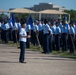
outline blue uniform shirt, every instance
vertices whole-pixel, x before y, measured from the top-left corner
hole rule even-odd
[[[75,31],[73,27],[69,27],[69,34],[75,34]]]
[[[47,24],[43,26],[43,32],[44,34],[48,34],[50,29],[50,26]]]
[[[4,30],[8,30],[10,28],[8,23],[4,24],[2,24],[1,28]]]
[[[65,26],[66,27],[62,26],[62,31],[61,29],[62,33],[68,33],[67,27]]]
[[[76,36],[76,26],[74,27],[75,33]]]
[[[62,23],[60,23],[59,26],[62,31]]]
[[[31,26],[30,25],[26,25],[26,32],[30,32],[28,31],[31,30]]]
[[[56,35],[61,33],[61,29],[58,27],[60,26],[56,27],[55,32]]]
[[[51,27],[53,34],[55,34],[56,25],[55,27],[55,25]]]
[[[19,31],[21,29],[21,25],[19,21],[17,24]]]
[[[44,25],[40,24],[38,26],[39,31],[42,31],[43,30],[43,26]]]
[[[5,30],[5,27],[3,23],[1,26],[1,29]]]
[[[16,22],[15,23],[13,27],[13,30],[18,30],[18,26]]]
[[[13,28],[13,25],[11,21],[9,24],[10,29],[11,28]]]
[[[50,35],[54,34],[53,33],[52,29],[50,27],[49,32],[50,30]]]
[[[38,25],[34,25],[34,32],[38,31],[39,29],[38,30]]]
[[[68,33],[69,25],[69,24],[65,24],[65,26],[67,27],[67,31]]]

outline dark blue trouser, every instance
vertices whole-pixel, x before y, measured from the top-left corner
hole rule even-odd
[[[33,44],[36,46],[38,46],[38,42],[36,33],[34,31],[33,38]]]
[[[24,62],[25,56],[25,52],[26,46],[26,42],[21,41],[20,43],[20,47],[21,51],[20,52],[20,56],[19,60],[20,62]]]
[[[49,39],[49,49],[51,53],[52,51],[52,36],[50,34]]]
[[[0,28],[0,41],[1,39],[1,26]]]
[[[43,31],[39,31],[39,41],[41,46],[43,47]]]
[[[59,35],[55,35],[55,39],[56,51],[59,51],[60,49],[60,36]]]
[[[26,47],[29,48],[30,48],[30,38],[27,38]],[[28,31],[27,34],[28,35],[29,35]]]
[[[27,38],[26,47],[29,48],[30,48],[30,38]]]
[[[32,29],[31,31],[31,43],[34,45],[38,45],[36,34]]]
[[[55,35],[53,35],[52,42],[52,49],[55,50]]]
[[[44,53],[49,53],[50,52],[49,47],[49,35],[48,34],[44,34],[44,44],[43,42],[44,46],[43,44]]]
[[[16,35],[16,30],[13,30],[12,34],[13,38],[13,42],[16,43],[17,43],[17,38],[16,37],[17,33]]]
[[[18,29],[17,38],[18,43],[19,41],[19,31]]]
[[[62,49],[63,53],[65,51],[67,51],[67,34],[66,33],[62,33]]]
[[[69,39],[68,37],[69,41],[68,39],[69,43],[70,53],[72,53],[73,55],[74,51],[75,48],[74,47],[73,35],[69,34]]]
[[[2,28],[1,37],[2,41],[4,41],[5,34],[3,29]]]
[[[9,35],[8,31],[5,30],[4,33],[4,39],[5,43],[8,43],[9,37],[8,33]]]
[[[13,38],[12,37],[12,28],[10,28],[9,33],[9,39],[11,42]]]
[[[34,32],[35,31],[31,30],[31,42],[34,46]]]
[[[76,39],[74,42],[75,50],[76,48]]]

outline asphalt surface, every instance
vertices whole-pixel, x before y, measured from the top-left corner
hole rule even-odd
[[[76,59],[64,58],[49,54],[41,54],[41,53],[36,51],[26,50],[25,58],[25,62],[28,62],[26,63],[19,63],[19,58],[20,50],[15,47],[9,47],[9,46],[4,44],[0,44],[0,75],[76,75]]]

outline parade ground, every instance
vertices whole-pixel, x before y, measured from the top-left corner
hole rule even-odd
[[[59,57],[51,54],[43,54],[39,52],[31,50],[26,50],[25,59],[26,63],[19,63],[19,58],[20,50],[15,47],[9,47],[9,46],[4,44],[0,44],[0,75],[76,75],[76,59],[66,58]]]

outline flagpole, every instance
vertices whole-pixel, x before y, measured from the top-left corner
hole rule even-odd
[[[39,37],[38,39],[38,34],[36,32],[36,35],[39,47],[40,47],[40,50],[42,50],[42,48],[40,44]]]
[[[14,13],[11,13],[10,19],[10,23],[11,21],[14,27],[15,24],[15,20]],[[18,49],[18,47],[17,36],[17,30],[15,30],[15,35],[14,35],[16,38],[16,43]]]

